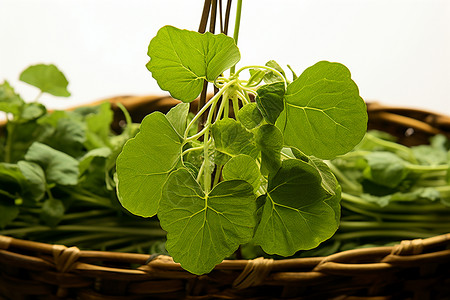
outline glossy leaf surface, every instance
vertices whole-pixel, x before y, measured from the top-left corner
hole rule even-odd
[[[277,82],[261,86],[257,91],[256,102],[262,114],[268,123],[275,124],[278,117],[284,108],[284,103],[285,87],[284,82]]]
[[[285,108],[277,121],[277,125],[283,133],[286,145],[296,147],[308,155],[312,155],[324,159],[330,159],[350,151],[362,138],[365,134],[367,123],[366,105],[359,95],[358,88],[351,78],[350,73],[346,67],[338,63],[333,63],[322,61],[306,69],[298,78],[288,85],[285,97]]]
[[[162,89],[170,92],[173,97],[184,102],[191,102],[199,95],[203,87],[204,80],[212,82],[222,73],[237,63],[240,59],[240,53],[233,39],[223,34],[215,35],[208,32],[204,34],[192,31],[183,30],[170,26],[163,26],[149,44],[148,53],[150,60],[147,67]]]
[[[269,179],[268,189],[264,205],[260,209],[261,219],[254,237],[255,242],[260,245],[266,253],[289,256],[300,250],[311,249],[330,237],[336,230],[338,226],[335,209],[328,204],[330,196],[321,185],[321,176],[315,168],[300,160],[294,159],[289,159],[282,162],[282,166],[276,175]]]
[[[248,129],[253,129],[258,126],[260,125],[263,120],[263,116],[258,108],[256,103],[249,103],[245,105],[238,111],[237,119],[242,125]]]
[[[224,165],[230,158],[241,154],[245,154],[255,158],[258,153],[258,150],[255,143],[253,133],[249,132],[242,124],[233,119],[226,118],[217,122],[213,125],[211,130],[215,145],[216,152],[215,159],[215,163],[219,165]]]
[[[180,136],[184,136],[184,133],[187,126],[187,119],[189,112],[189,106],[191,106],[187,103],[179,103],[174,107],[170,109],[166,116],[169,121]]]
[[[26,160],[36,163],[41,166],[45,173],[46,177],[48,183],[54,183],[62,185],[76,185],[78,182],[78,177],[79,173],[78,168],[78,161],[65,153],[54,149],[44,144],[38,142],[34,142],[29,149],[25,156]]]
[[[243,180],[247,182],[253,186],[255,190],[260,186],[260,177],[261,175],[258,166],[253,158],[247,155],[242,154],[232,158],[227,162],[223,168],[222,173],[224,180]]]
[[[283,137],[280,131],[276,126],[270,124],[266,124],[261,126],[256,130],[255,137],[256,143],[258,147],[261,152],[261,168],[266,174],[270,173],[275,174],[281,166],[281,150],[283,146]]]
[[[22,72],[20,76],[20,80],[34,86],[38,88],[43,92],[51,94],[55,96],[60,96],[67,97],[71,95],[67,89],[68,81],[64,75],[56,66],[52,64],[48,65],[42,64],[31,66]]]
[[[252,186],[246,182],[240,180],[224,181],[218,184],[209,194],[205,194],[198,183],[186,169],[179,169],[170,175],[165,185],[158,215],[162,228],[168,232],[166,248],[175,261],[180,263],[184,269],[196,274],[203,274],[209,272],[226,257],[230,255],[242,244],[251,240],[256,222],[255,215],[255,199]]]
[[[118,190],[119,200],[124,207],[131,212],[137,215],[147,217],[153,216],[157,213],[161,196],[162,188],[169,174],[176,166],[180,158],[182,140],[165,116],[165,115],[159,112],[155,112],[145,117],[140,126],[140,131],[135,138],[129,140],[124,146],[122,151],[117,160]]]

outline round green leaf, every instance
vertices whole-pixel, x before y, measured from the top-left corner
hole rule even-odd
[[[391,152],[385,151],[376,151],[364,156],[364,158],[367,162],[367,166],[364,170],[363,175],[367,178],[376,183],[390,188],[394,188],[397,186],[405,179],[409,172],[405,161],[395,154]]]
[[[285,86],[284,82],[276,82],[264,85],[258,88],[257,95],[255,100],[262,114],[267,122],[274,125],[278,117],[284,108],[284,103],[283,101],[285,93]]]
[[[187,125],[189,110],[190,105],[187,103],[180,103],[170,109],[166,116],[169,121],[180,136],[184,136],[184,135]]]
[[[21,111],[21,109],[25,103],[22,98],[18,95],[7,81],[4,81],[0,86],[0,111],[7,113],[11,113],[15,116],[19,115]]]
[[[336,207],[340,198],[336,195],[332,196],[321,186],[322,179],[317,169],[302,160],[294,159],[283,160],[281,167],[275,176],[269,178],[268,187],[265,202],[259,212],[261,219],[256,231],[254,239],[255,243],[261,246],[266,253],[289,256],[300,250],[305,250],[314,248],[333,235],[339,226]],[[334,205],[329,205],[330,200]]]
[[[180,158],[182,143],[181,139],[163,113],[155,112],[144,118],[140,127],[140,131],[135,138],[129,140],[124,146],[122,151],[117,160],[118,192],[119,199],[122,205],[132,213],[140,216],[149,217],[157,213],[161,196],[162,188],[169,174],[176,166]]]
[[[29,198],[32,200],[37,201],[41,200],[44,196],[46,191],[46,180],[44,172],[42,168],[38,164],[26,161],[19,161],[17,164],[20,170],[24,176],[26,180],[26,184],[24,185],[23,190],[24,198]]]
[[[184,102],[191,102],[199,95],[203,87],[204,80],[212,82],[222,73],[237,63],[240,59],[240,53],[233,39],[223,34],[215,35],[208,32],[204,34],[192,31],[183,30],[170,26],[165,26],[160,29],[155,37],[151,41],[148,48],[148,55],[150,59],[147,67],[162,89],[170,92],[173,97]]]
[[[229,160],[224,166],[222,171],[222,175],[225,180],[243,180],[247,182],[253,186],[255,191],[259,188],[260,184],[260,177],[261,175],[258,166],[253,158],[247,155],[241,154]]]
[[[54,183],[62,185],[76,185],[78,182],[79,169],[78,171],[79,164],[77,160],[63,152],[54,149],[44,144],[35,141],[28,150],[25,156],[25,160],[36,163],[41,166],[45,173],[46,179],[48,183]]]
[[[252,186],[246,182],[241,180],[224,181],[215,186],[209,194],[205,194],[201,187],[186,169],[179,169],[171,174],[165,184],[158,214],[162,228],[168,232],[167,237],[166,248],[175,261],[180,263],[183,268],[195,274],[202,274],[210,272],[217,264],[237,250],[238,246],[251,240],[256,222],[255,214],[256,204]]]
[[[64,203],[60,200],[52,198],[50,198],[43,202],[41,214],[40,216],[42,220],[50,226],[55,226],[59,223],[63,216],[65,211]]]
[[[341,64],[322,61],[305,70],[298,78],[288,85],[285,97],[285,108],[277,120],[277,125],[283,133],[286,145],[296,147],[306,154],[315,156],[324,159],[330,159],[347,152],[354,148],[364,136],[367,126],[367,117],[366,106],[359,94],[358,88],[351,78],[349,70]]]
[[[37,119],[46,114],[47,112],[46,107],[39,103],[30,102],[32,103],[27,103],[23,105],[22,110],[20,116],[20,120],[25,122]]]
[[[254,139],[254,134],[246,129],[242,124],[233,119],[225,118],[215,123],[211,128],[211,132],[214,140],[215,150],[215,163],[218,165],[224,165],[230,158],[242,154],[246,154],[256,159],[258,152]]]
[[[266,124],[259,127],[256,131],[255,137],[256,143],[258,147],[261,151],[261,169],[263,173],[267,173],[275,174],[278,170],[281,165],[281,152],[283,145],[283,137],[280,131],[276,126],[270,124]]]
[[[242,125],[248,129],[253,129],[261,124],[263,117],[260,111],[257,106],[257,104],[252,102],[245,105],[239,110],[237,115],[237,119]]]
[[[67,97],[71,95],[67,89],[68,81],[64,75],[56,66],[52,64],[48,65],[42,64],[31,66],[22,72],[20,76],[20,80],[34,86],[38,88],[42,91],[56,96],[60,96]]]

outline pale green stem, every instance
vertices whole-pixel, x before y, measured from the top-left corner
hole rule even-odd
[[[389,228],[393,229],[400,228],[409,228],[407,229],[416,228],[426,228],[441,229],[445,229],[450,230],[450,224],[438,222],[390,222],[382,221],[384,222],[362,221],[340,221],[340,229],[369,229],[376,228],[380,229]]]
[[[205,147],[203,145],[201,146],[195,147],[186,149],[186,150],[182,152],[182,156],[183,156],[189,153],[190,152],[194,151],[201,150]]]
[[[38,95],[36,97],[33,102],[37,103],[42,95],[43,93],[41,90]]]
[[[0,195],[3,195],[7,197],[12,199],[16,198],[15,196],[5,191],[1,190],[0,191]]]
[[[214,179],[213,186],[217,185],[220,179],[222,171],[223,166],[221,165],[219,166],[217,166],[216,173]]]
[[[5,235],[25,234],[28,233],[53,230],[51,231],[66,231],[70,232],[74,231],[79,232],[106,232],[136,235],[151,236],[164,237],[167,233],[161,229],[153,229],[143,228],[129,227],[131,228],[119,227],[96,226],[88,225],[59,225],[58,227],[52,228],[48,226],[36,226],[23,228],[11,229],[0,231],[0,234]]]
[[[349,240],[347,239],[353,240],[358,238],[379,237],[396,237],[400,239],[413,238],[426,238],[431,237],[436,235],[433,233],[418,232],[414,232],[407,230],[388,230],[390,231],[382,230],[373,230],[371,231],[361,231],[345,233],[336,234],[332,239],[341,240]]]
[[[121,110],[124,115],[125,119],[127,125],[131,125],[132,123],[132,119],[127,109],[126,108],[122,103],[118,102],[116,104],[119,109]]]
[[[248,87],[244,85],[240,84],[243,82],[241,81],[239,82],[237,83],[239,84],[237,84],[240,90],[244,91],[249,93],[256,94],[256,88]]]
[[[204,167],[203,175],[204,181],[204,189],[206,194],[208,194],[210,190],[211,184],[211,175],[210,168],[209,149],[209,143],[205,143],[204,150],[204,159],[203,163]],[[207,131],[204,136],[204,140],[209,140],[209,131]]]
[[[418,173],[436,171],[446,171],[449,169],[449,165],[445,165],[429,166],[421,165],[408,164],[406,165],[408,169],[408,170]]]
[[[285,78],[279,71],[273,68],[266,66],[253,65],[251,66],[247,66],[243,67],[236,72],[236,76],[240,74],[243,71],[247,69],[264,69],[272,71],[274,73],[280,77],[283,81],[286,87],[287,82],[286,84]],[[241,87],[244,88],[246,87]]]
[[[49,200],[54,200],[53,196],[51,192],[51,187],[48,185],[46,185],[46,190]]]
[[[233,37],[236,44],[237,46],[239,33],[241,16],[242,8],[242,0],[238,0],[237,3],[236,15],[235,22],[234,32]],[[230,72],[231,75],[234,75],[235,71],[235,65],[231,67]]]
[[[243,90],[239,91],[238,89],[237,93],[240,100],[242,101],[243,105],[247,104],[251,102],[250,98],[248,96],[247,92],[246,92]]]
[[[102,215],[109,215],[113,213],[115,211],[110,210],[106,210],[105,209],[101,210],[92,210],[84,212],[73,213],[64,215],[62,218],[62,220],[68,221],[66,220],[80,219],[84,219],[92,217],[98,217]],[[40,210],[36,210],[39,212],[40,212]]]
[[[8,122],[7,127],[7,137],[6,141],[5,150],[4,149],[5,155],[4,160],[6,163],[10,163],[11,161],[11,155],[12,151],[13,139],[15,128],[16,125],[12,122]]]
[[[341,195],[342,197],[342,204],[347,206],[347,203],[352,203],[357,205],[365,210],[370,210],[377,215],[377,211],[381,217],[383,213],[388,214],[386,213],[396,212],[403,213],[407,212],[412,213],[437,213],[442,212],[446,209],[444,205],[440,203],[436,203],[424,205],[415,205],[411,203],[404,204],[404,205],[392,203],[385,207],[382,207],[377,204],[369,202],[364,200],[359,197],[343,192]],[[435,188],[439,191],[441,189]]]
[[[234,95],[232,99],[232,101],[234,113],[235,118],[236,118],[238,113],[239,109],[238,99],[236,95]]]
[[[221,103],[217,112],[216,119],[215,117],[215,122],[217,122],[221,117],[224,111],[225,104],[228,102],[223,99],[228,99],[228,91],[226,91],[223,96],[222,99]]]
[[[209,100],[201,109],[195,116],[191,121],[186,128],[184,136],[185,141],[187,138],[188,133],[190,129],[205,111],[212,105],[216,103],[227,89],[231,86],[236,83],[236,80],[231,80],[231,81],[224,85],[214,97]],[[205,126],[207,125],[206,123]]]
[[[72,193],[71,197],[75,200],[83,201],[106,207],[111,208],[112,204],[110,199],[96,195],[93,193],[86,191],[84,191],[80,193]]]
[[[418,186],[431,187],[436,187],[434,188],[440,187],[447,184],[447,181],[444,179],[429,179],[427,180],[419,180],[414,183]]]
[[[200,182],[200,179],[203,174],[204,170],[204,166],[205,166],[204,162],[203,162],[200,167],[199,171],[197,175],[197,181]]]
[[[400,144],[384,140],[374,136],[369,133],[367,134],[366,134],[365,138],[384,147],[388,149],[395,150],[406,155],[405,159],[406,158],[410,161],[414,163],[418,163],[414,156],[411,149],[407,147]]]
[[[346,185],[353,191],[357,191],[360,189],[358,185],[357,185],[346,177],[332,162],[328,161],[324,161],[324,163],[326,163],[330,169],[334,174],[340,182]]]
[[[340,156],[337,157],[340,158],[344,158],[346,159],[354,157],[363,157],[372,153],[372,151],[360,150],[354,150],[356,151],[352,151]]]
[[[209,148],[210,144],[209,141],[210,139],[209,134],[209,130],[207,130],[204,135],[204,141],[206,141],[204,144],[204,162],[203,160],[204,168],[203,174],[204,182],[204,189],[206,194],[208,194],[211,188],[211,170],[209,152]],[[217,100],[213,105],[212,105],[207,117],[207,121],[206,122],[205,127],[210,127],[211,123],[214,113],[215,108],[217,104]],[[221,101],[224,101],[223,97]]]
[[[229,116],[229,99],[223,99],[224,105],[224,109],[223,118],[228,118]]]
[[[199,132],[196,134],[185,139],[185,143],[187,142],[196,140],[205,134],[206,131],[209,130],[209,124],[207,125],[205,125],[203,129]]]

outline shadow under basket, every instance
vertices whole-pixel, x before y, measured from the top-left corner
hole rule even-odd
[[[331,299],[337,300],[364,299],[368,300],[405,299],[423,300],[432,299],[450,299],[450,233],[425,239],[406,240],[394,246],[365,248],[341,252],[325,257],[298,258],[279,260],[259,258],[252,260],[224,260],[209,274],[197,276],[185,271],[169,257],[139,254],[96,251],[82,251],[77,248],[22,240],[0,235],[0,299],[68,299],[105,300],[162,299]],[[421,110],[383,106],[377,103],[369,103],[368,107],[369,117],[369,129],[383,130],[396,136],[400,142],[408,146],[427,143],[430,136],[441,133],[450,138],[450,118]],[[166,112],[178,102],[170,97],[129,96],[109,99],[115,112],[114,128],[119,131],[123,115],[114,103],[121,102],[130,112],[135,122],[140,122],[146,114],[156,110]]]

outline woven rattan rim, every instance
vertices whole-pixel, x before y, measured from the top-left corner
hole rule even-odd
[[[322,278],[328,275],[350,275],[383,272],[393,268],[401,268],[405,266],[417,265],[450,260],[450,254],[450,237],[450,233],[430,238],[404,241],[397,245],[389,247],[378,247],[350,250],[324,257],[300,258],[277,260],[258,258],[254,260],[226,260],[216,266],[215,270],[241,271],[234,281],[233,286],[237,288],[244,288],[262,284],[283,285],[287,282],[299,282]],[[149,255],[126,253],[119,253],[100,251],[84,251],[74,247],[69,248],[59,245],[52,245],[0,236],[1,255],[30,268],[41,270],[55,269],[62,273],[66,272],[81,273],[88,277],[94,277],[100,274],[104,277],[115,276],[135,280],[176,278],[181,279],[190,279],[197,276],[183,270],[180,265],[167,256],[159,256],[151,260]],[[94,265],[91,261],[125,262],[139,264],[137,269],[124,269]],[[34,256],[20,254],[16,252],[32,252]],[[445,249],[439,251],[427,252],[437,248]]]

